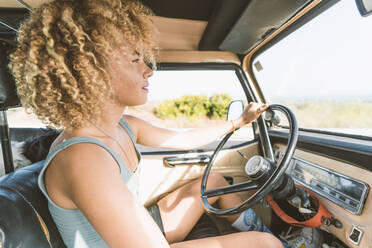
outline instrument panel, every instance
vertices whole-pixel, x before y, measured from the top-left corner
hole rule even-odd
[[[354,179],[331,170],[324,168],[320,166],[298,158],[293,158],[291,162],[289,173],[297,183],[317,193],[354,214],[358,215],[362,212],[365,200],[369,190],[369,185],[359,180]]]

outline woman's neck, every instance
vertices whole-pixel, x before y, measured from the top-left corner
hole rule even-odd
[[[95,124],[95,126],[97,126],[106,130],[116,130],[117,127],[119,122],[123,115],[125,110],[126,110],[126,106],[118,106],[114,104],[106,104],[104,108],[102,110],[100,115]]]

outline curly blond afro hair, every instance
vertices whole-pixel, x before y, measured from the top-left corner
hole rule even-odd
[[[155,55],[156,47],[152,38],[153,30],[152,22],[150,20],[151,11],[137,1],[121,0],[56,0],[45,4],[34,10],[26,22],[21,25],[18,38],[18,47],[10,56],[11,60],[10,67],[16,80],[17,90],[23,106],[30,112],[35,113],[42,121],[50,126],[69,128],[80,128],[91,122],[95,123],[101,111],[101,106],[112,94],[109,76],[107,72],[107,66],[114,50],[131,47],[143,55],[148,62],[155,64]]]

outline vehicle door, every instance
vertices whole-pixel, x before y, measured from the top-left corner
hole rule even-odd
[[[148,102],[146,105],[129,109],[128,113],[144,119],[158,126],[176,129],[180,131],[191,128],[204,127],[226,121],[227,108],[231,100],[242,100],[245,104],[250,100],[246,77],[241,67],[234,63],[160,63],[150,81]],[[157,149],[139,146],[142,154],[141,167],[141,193],[143,202],[147,205],[156,201],[165,194],[184,184],[202,176],[203,170],[219,141],[219,140],[208,145],[190,150]],[[254,135],[252,125],[248,125],[234,132],[233,136],[225,146],[216,161],[215,170],[223,174],[230,183],[235,183],[247,180],[244,174],[245,159],[239,155],[238,150],[248,157],[258,153],[257,140]]]

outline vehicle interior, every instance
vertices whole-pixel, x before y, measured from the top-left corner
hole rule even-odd
[[[291,90],[282,85],[277,87],[267,83],[257,74],[263,69],[259,57],[286,39],[290,39],[292,34],[327,12],[331,13],[343,0],[284,0],[276,1],[242,0],[229,1],[225,0],[142,0],[154,13],[152,19],[157,29],[156,36],[159,46],[157,71],[232,71],[238,80],[240,89],[245,98],[236,104],[253,101],[270,103],[272,109],[247,128],[253,134],[251,138],[234,140],[233,133],[214,143],[194,150],[164,150],[141,147],[143,171],[140,178],[145,182],[141,188],[144,206],[151,205],[173,190],[202,176],[201,196],[213,224],[217,226],[218,234],[233,232],[226,223],[215,217],[236,213],[252,207],[274,233],[285,239],[287,233],[304,227],[319,230],[321,242],[316,247],[351,247],[372,248],[372,199],[368,190],[372,184],[372,133],[349,134],[339,131],[313,129],[302,125],[301,116],[284,102],[272,103],[267,93],[269,89],[280,92],[285,96]],[[58,132],[46,128],[24,127],[14,127],[7,122],[7,113],[20,106],[13,79],[8,69],[8,55],[16,45],[17,29],[32,10],[48,0],[0,0],[0,76],[1,144],[4,163],[4,175],[0,179],[0,247],[65,247],[56,227],[48,211],[47,202],[37,186],[37,178],[48,149]],[[244,204],[228,210],[217,209],[207,203],[206,198],[240,191]],[[17,168],[13,152],[12,141],[23,142],[31,146],[32,159],[25,155],[30,162]],[[206,185],[210,171],[218,171],[233,185],[222,189],[206,191]],[[365,20],[372,18],[368,11],[372,6],[371,1],[350,0],[358,15]],[[356,39],[354,44],[349,44],[345,49],[353,50],[360,42]],[[287,57],[285,53],[277,64],[285,63]],[[333,24],[321,23],[331,29],[336,29]],[[371,104],[372,91],[366,93]],[[316,120],[323,117],[315,115],[310,117]],[[226,81],[224,87],[229,88],[231,83]],[[341,54],[347,54],[349,50],[343,50]],[[326,42],[326,38],[315,42]],[[348,115],[346,111],[338,115]]]

